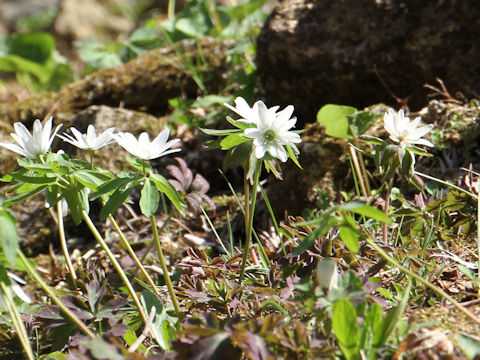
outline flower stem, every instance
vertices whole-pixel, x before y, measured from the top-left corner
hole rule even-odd
[[[350,145],[349,148],[350,156],[351,156],[354,167],[355,173],[356,173],[361,192],[363,197],[365,197],[369,196],[369,190],[367,193],[367,186],[365,183],[365,177],[362,171],[362,170],[356,151],[352,145]]]
[[[67,267],[73,282],[74,286],[76,286],[76,281],[77,277],[70,257],[67,245],[64,228],[62,204],[61,205],[61,200],[56,203],[57,213],[57,217],[59,236],[61,247],[63,252]]]
[[[126,286],[128,290],[130,295],[135,303],[140,315],[145,324],[147,322],[147,318],[143,309],[140,301],[133,287],[121,266],[116,259],[114,255],[104,240],[94,224],[85,210],[82,210],[82,217],[86,223],[92,233],[110,260],[115,269],[123,281]]]
[[[261,161],[257,161],[254,176],[254,181],[252,189],[252,194],[251,205],[245,202],[245,206],[246,212],[245,211],[246,225],[246,239],[244,248],[239,281],[240,285],[243,282],[248,254],[251,243],[253,226],[253,220],[256,202],[257,189],[259,184],[259,179],[261,171]],[[247,199],[247,193],[246,196],[246,201]]]
[[[156,243],[155,242],[151,242],[148,246],[141,258],[140,261],[143,263],[153,247],[156,247]],[[158,233],[162,233],[169,223],[173,215],[173,212],[170,212],[165,219],[163,224],[158,232]]]
[[[171,297],[174,308],[178,319],[182,319],[183,315],[180,309],[174,290],[168,271],[166,264],[158,233],[155,216],[153,214],[150,218],[155,242],[160,263],[168,290]]]
[[[6,304],[9,313],[13,323],[15,329],[22,345],[26,353],[26,357],[30,360],[34,360],[35,358],[34,354],[29,341],[27,332],[23,321],[21,318],[19,313],[13,300],[9,289],[8,289],[3,281],[0,281],[0,287],[2,291],[3,295],[3,299]]]
[[[21,250],[18,250],[18,255],[21,261],[27,272],[47,294],[63,313],[84,332],[84,334],[93,339],[95,335],[70,309],[64,305],[62,301],[57,297],[49,286],[45,282],[42,278],[30,264],[28,260],[22,252]]]
[[[371,246],[378,252],[380,256],[404,273],[414,278],[418,281],[426,286],[448,301],[456,308],[478,324],[480,324],[480,319],[474,314],[464,307],[459,304],[455,299],[450,296],[444,291],[419,275],[407,268],[403,266],[393,258],[390,256],[371,238],[369,233],[367,231],[366,242]]]
[[[111,214],[108,215],[109,219],[112,223],[120,238],[127,251],[135,263],[137,267],[145,277],[147,281],[150,285],[152,289],[157,296],[160,296],[160,293],[159,293],[155,283],[147,272],[145,268],[136,255],[130,244],[126,238],[123,232],[114,218]]]
[[[388,217],[389,213],[390,203],[391,193],[393,188],[393,184],[394,176],[393,174],[389,181],[385,197],[385,204],[384,211],[387,217]],[[388,242],[388,225],[385,221],[383,224],[383,240],[386,245]]]

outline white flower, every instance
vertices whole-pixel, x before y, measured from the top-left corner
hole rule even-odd
[[[301,142],[300,135],[289,130],[297,123],[295,118],[291,119],[294,108],[291,104],[280,112],[276,113],[267,108],[263,102],[257,102],[258,118],[257,126],[245,129],[244,132],[245,136],[253,139],[254,151],[257,159],[262,159],[267,151],[272,156],[284,162],[289,158],[283,146]]]
[[[391,108],[384,116],[384,125],[385,129],[389,134],[391,139],[399,144],[402,149],[415,145],[423,145],[433,147],[432,142],[421,138],[433,129],[433,125],[430,124],[422,127],[418,127],[421,119],[419,116],[412,121],[411,122],[409,117],[404,116],[403,110],[401,110],[396,114]]]
[[[8,272],[7,273],[8,276],[11,280],[11,287],[14,293],[22,300],[26,303],[31,303],[31,299],[30,298],[24,291],[20,285],[25,285],[26,281],[12,273]]]
[[[121,132],[117,134],[112,135],[119,145],[136,157],[145,160],[151,160],[175,152],[181,151],[181,149],[175,149],[167,150],[180,141],[178,138],[167,142],[169,134],[169,129],[162,130],[153,141],[150,141],[148,133],[144,132],[140,134],[138,140],[133,134]]]
[[[338,287],[339,277],[338,269],[337,264],[335,261],[328,259],[323,259],[318,263],[316,276],[317,282],[320,287],[324,289],[330,290]]]
[[[94,125],[90,124],[87,129],[86,134],[83,134],[75,128],[71,127],[70,129],[74,136],[74,137],[66,133],[62,136],[63,135],[56,135],[63,140],[81,149],[93,151],[115,142],[112,136],[114,131],[113,127],[108,129],[102,133],[98,137],[96,134],[96,130]]]
[[[244,122],[252,124],[257,124],[259,118],[258,111],[258,107],[260,103],[266,105],[261,101],[257,101],[251,108],[246,101],[246,100],[241,97],[237,97],[234,101],[236,106],[234,107],[226,103],[223,104],[234,112],[242,117],[236,121]],[[280,106],[275,106],[268,109],[268,112],[275,114],[279,107]]]
[[[49,117],[45,123],[43,128],[40,119],[34,120],[32,135],[22,123],[16,122],[14,126],[15,133],[10,134],[13,139],[17,144],[5,143],[0,143],[0,146],[17,153],[27,158],[33,159],[48,152],[52,142],[56,134],[62,125],[61,123],[56,127],[53,134],[51,136],[52,122],[52,117]]]

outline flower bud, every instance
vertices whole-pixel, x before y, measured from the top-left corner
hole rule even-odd
[[[339,276],[337,264],[335,261],[328,259],[324,259],[319,262],[317,266],[316,280],[318,286],[329,291],[338,287]]]

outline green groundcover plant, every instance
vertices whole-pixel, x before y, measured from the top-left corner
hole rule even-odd
[[[224,252],[214,266],[208,264],[208,254],[192,255],[197,273],[181,285],[175,272],[171,272],[162,249],[161,235],[164,228],[156,225],[160,204],[181,216],[185,215],[186,201],[180,185],[194,182],[184,163],[173,184],[148,162],[181,151],[179,139],[169,140],[170,132],[167,127],[151,140],[149,134],[116,133],[113,127],[99,134],[91,124],[84,135],[74,127],[60,135],[61,123],[53,129],[53,119],[35,120],[31,133],[22,123],[15,123],[10,142],[0,143],[0,147],[19,154],[18,169],[1,177],[2,181],[10,184],[9,196],[0,203],[0,241],[3,257],[0,269],[0,304],[8,316],[28,359],[34,359],[39,350],[32,347],[31,336],[23,316],[26,309],[35,308],[40,317],[47,316],[44,309],[22,290],[23,280],[11,272],[22,271],[48,296],[63,323],[84,334],[77,340],[97,358],[122,359],[137,351],[148,353],[145,344],[153,344],[164,352],[175,351],[179,357],[216,358],[223,353],[235,358],[270,359],[276,354],[284,358],[300,357],[341,356],[347,359],[374,359],[393,352],[389,344],[405,335],[408,327],[403,317],[413,286],[422,285],[449,302],[478,325],[480,320],[443,290],[405,265],[384,248],[393,245],[390,226],[394,224],[389,203],[396,174],[401,174],[419,188],[421,176],[451,187],[458,187],[415,171],[415,155],[430,156],[417,145],[433,146],[424,136],[433,129],[431,125],[420,126],[420,117],[412,121],[404,113],[391,110],[384,114],[384,126],[392,142],[363,134],[375,116],[347,107],[329,105],[319,111],[319,119],[332,135],[351,139],[354,144],[362,142],[372,145],[369,151],[351,145],[358,161],[367,155],[375,162],[386,200],[382,210],[375,207],[367,198],[330,204],[310,219],[297,218],[289,227],[279,227],[260,181],[263,168],[281,180],[281,165],[289,160],[301,168],[298,156],[302,130],[295,130],[294,106],[290,105],[281,110],[278,106],[268,108],[262,100],[251,105],[238,96],[232,105],[224,104],[238,116],[237,120],[227,117],[230,129],[201,129],[208,135],[222,138],[210,140],[206,146],[226,150],[225,166],[242,166],[244,173],[244,200],[242,205],[245,227],[245,239],[240,249],[231,244],[228,251],[219,237]],[[46,282],[20,249],[11,207],[39,193],[44,193],[48,207],[56,210],[60,243],[70,279],[68,291],[77,303],[89,304],[82,310]],[[63,224],[66,215],[77,225],[85,223],[121,280],[125,296],[108,302],[101,278],[96,277],[82,290],[82,281],[71,259]],[[340,270],[338,259],[329,250],[316,253],[319,239],[325,242],[340,241],[351,256],[358,256],[366,246],[405,276],[408,285],[396,296],[390,296],[390,305],[387,311],[371,296],[375,278],[361,278],[352,270]],[[138,208],[149,221],[163,281],[158,283],[137,255],[116,221],[116,210],[131,199],[136,191],[138,195]],[[91,202],[100,203],[99,221],[107,220],[145,280],[140,295],[92,218]],[[260,192],[276,226],[274,232],[280,243],[280,257],[273,258],[253,228],[258,193]],[[94,153],[106,146],[119,145],[129,153],[126,160],[133,170],[118,172],[94,164]],[[121,339],[130,348],[113,347],[102,338],[102,318],[114,323],[116,312],[124,319],[127,327]],[[90,161],[72,158],[61,150],[53,154],[49,148],[56,137],[88,153]],[[217,314],[195,315],[191,309],[205,303],[226,304],[229,316]],[[314,269],[309,276],[299,276],[302,265],[313,253],[315,258]],[[239,310],[253,300],[255,308],[243,311],[263,314],[262,321],[245,317]],[[200,274],[214,269],[221,281],[200,280]],[[356,178],[368,183],[368,178],[361,166],[354,167]],[[467,337],[459,340],[471,354],[475,348]],[[186,306],[185,294],[189,294],[197,304]],[[300,319],[307,320],[308,326],[299,321],[294,331],[290,326]],[[460,188],[458,190],[477,200],[477,196]],[[317,334],[315,340],[307,331],[309,327]],[[280,262],[286,262],[287,266],[279,271]],[[165,285],[168,298],[161,294]],[[63,358],[52,353],[49,358]]]

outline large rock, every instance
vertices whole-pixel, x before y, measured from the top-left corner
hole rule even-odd
[[[35,118],[42,118],[49,113],[54,115],[55,120],[59,122],[66,122],[81,111],[92,105],[123,106],[130,109],[147,111],[152,112],[166,108],[170,99],[182,95],[194,97],[199,93],[199,87],[185,62],[193,63],[198,73],[203,79],[208,93],[216,93],[225,81],[224,75],[226,71],[225,63],[228,50],[234,45],[230,40],[218,41],[214,39],[205,39],[199,42],[204,52],[201,61],[198,52],[198,42],[187,40],[177,43],[175,47],[169,47],[153,49],[132,60],[125,64],[112,68],[101,69],[75,82],[65,85],[57,92],[43,92],[26,99],[20,99],[16,102],[0,103],[0,118],[2,122],[11,123],[19,121],[30,125]]]
[[[374,70],[376,68],[382,79],[398,98],[410,97],[408,104],[412,110],[418,110],[426,101],[427,90],[422,86],[427,83],[434,84],[436,76],[442,78],[451,94],[461,90],[467,97],[478,97],[480,86],[475,74],[480,73],[480,42],[476,41],[480,36],[480,2],[475,0],[306,0],[283,0],[272,13],[259,36],[257,46],[257,57],[258,71],[270,105],[278,104],[282,105],[295,104],[299,118],[305,122],[313,121],[317,110],[325,103],[338,103],[351,105],[361,108],[374,103],[385,102],[395,106],[395,101],[379,80]]]
[[[63,0],[54,25],[57,36],[63,37],[70,40],[97,39],[104,41],[114,38],[118,35],[129,33],[133,28],[133,22],[125,16],[120,16],[112,13],[109,9],[109,4],[102,1],[90,0]]]

